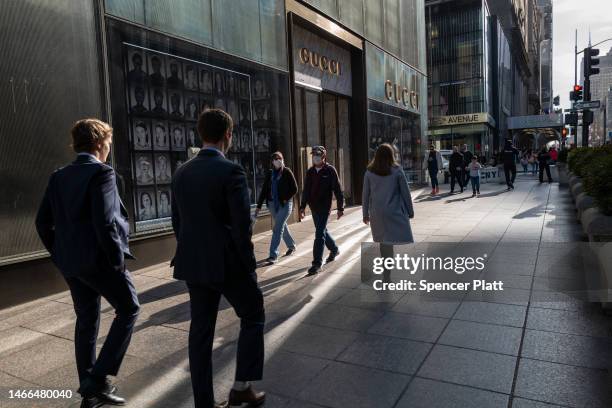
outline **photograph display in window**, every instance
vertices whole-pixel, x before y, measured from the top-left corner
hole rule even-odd
[[[125,44],[126,103],[129,123],[134,199],[137,230],[169,226],[171,214],[170,204],[172,175],[188,159],[187,152],[189,148],[202,146],[196,127],[199,112],[211,108],[220,108],[229,113],[234,121],[233,142],[228,154],[229,159],[243,166],[247,175],[251,201],[255,203],[255,192],[261,187],[269,161],[271,139],[279,131],[274,127],[273,100],[268,90],[264,76],[252,76],[166,54],[131,46]]]

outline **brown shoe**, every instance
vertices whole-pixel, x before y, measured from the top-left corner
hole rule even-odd
[[[262,405],[265,401],[265,392],[255,392],[250,385],[246,390],[242,391],[238,391],[233,389],[230,391],[229,398],[229,406],[252,407],[257,407]]]

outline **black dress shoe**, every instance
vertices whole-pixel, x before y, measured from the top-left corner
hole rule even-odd
[[[105,404],[112,405],[125,405],[125,399],[115,394],[116,392],[116,387],[112,385],[107,378],[101,381],[97,380],[92,377],[88,377],[83,381],[81,386],[78,391],[83,396],[82,408],[84,403],[86,407],[98,407]]]
[[[265,392],[255,392],[251,386],[245,390],[239,391],[232,389],[229,396],[229,406],[231,407],[235,406],[244,407],[246,403],[246,407],[257,407],[263,405],[265,402],[266,396]]]
[[[293,254],[294,252],[295,254],[296,248],[289,248],[286,252],[284,256],[289,256]]]
[[[339,250],[337,250],[330,252],[330,253],[326,260],[326,263],[333,262],[340,253]]]
[[[321,269],[321,266],[316,265],[312,265],[308,270],[307,275],[312,276],[312,275],[316,275]]]

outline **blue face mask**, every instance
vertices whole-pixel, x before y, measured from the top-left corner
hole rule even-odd
[[[318,155],[313,155],[312,160],[314,165],[318,166],[319,165],[322,163],[322,157]]]

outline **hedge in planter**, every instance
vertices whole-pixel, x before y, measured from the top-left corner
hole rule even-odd
[[[588,163],[582,170],[585,172],[584,179],[584,186],[585,190],[589,195],[593,196],[597,205],[602,213],[612,217],[612,148],[604,148],[597,149],[600,150]],[[607,149],[611,152],[606,152]]]

